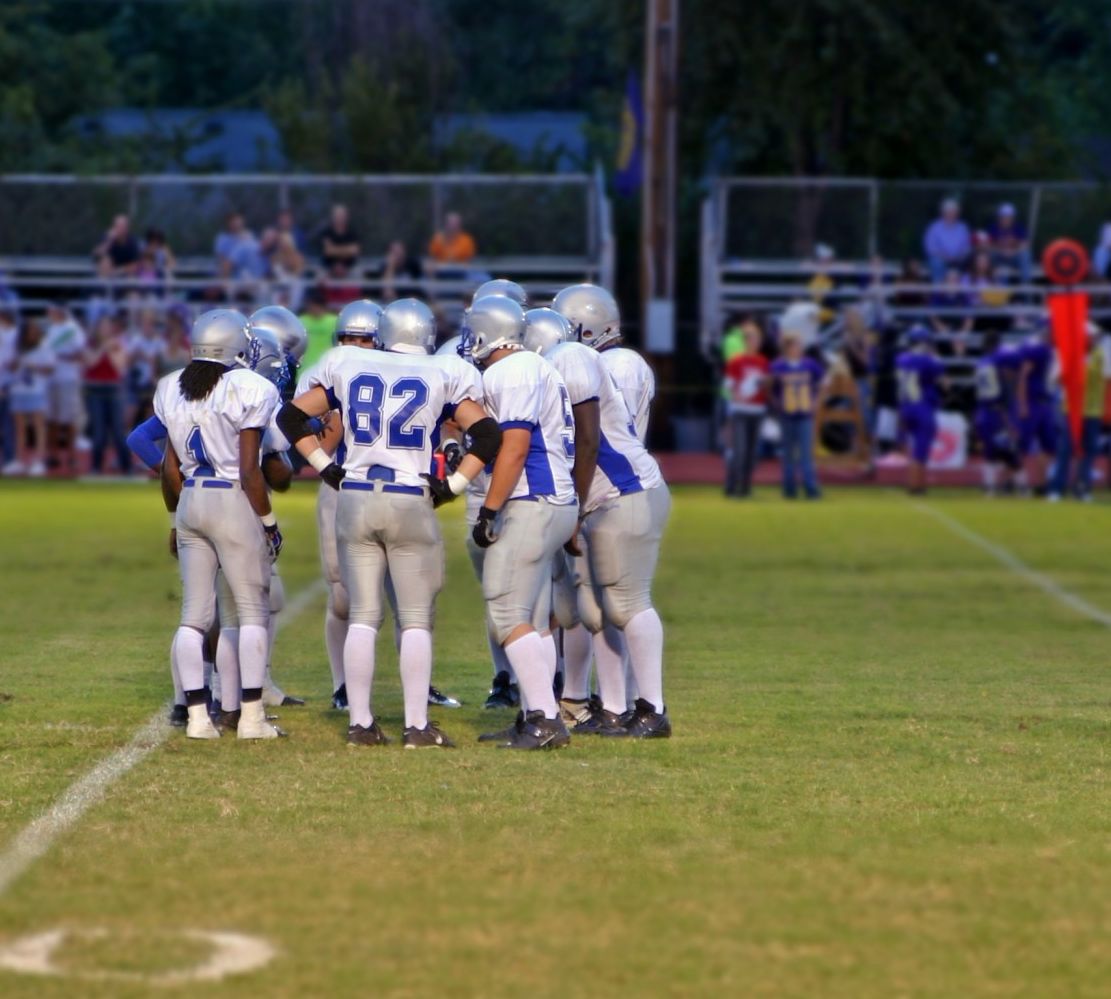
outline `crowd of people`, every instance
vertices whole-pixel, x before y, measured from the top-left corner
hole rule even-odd
[[[42,313],[21,309],[18,296],[10,292],[0,304],[0,474],[11,476],[73,475],[82,465],[78,451],[91,451],[91,472],[132,475],[132,462],[124,442],[128,431],[148,417],[155,384],[160,376],[185,366],[189,359],[189,328],[200,310],[226,304],[248,309],[274,302],[298,312],[309,336],[307,359],[311,364],[330,347],[336,316],[345,304],[364,295],[362,280],[369,275],[380,282],[376,298],[386,302],[418,293],[426,276],[481,277],[469,271],[478,249],[459,212],[449,211],[421,257],[411,253],[402,241],[391,241],[378,263],[369,259],[345,205],[335,204],[315,235],[306,234],[289,211],[283,211],[256,236],[241,211],[230,211],[213,243],[211,282],[176,283],[177,258],[163,230],[149,227],[140,239],[126,214],[116,216],[91,254],[104,289],[73,306],[54,301]]]

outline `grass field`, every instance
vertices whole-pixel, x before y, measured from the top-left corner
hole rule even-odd
[[[678,492],[656,592],[667,631],[667,685],[675,738],[641,745],[580,740],[562,754],[506,754],[473,743],[474,735],[504,718],[480,710],[488,679],[478,593],[462,552],[460,510],[448,513],[449,587],[440,599],[436,681],[468,703],[439,719],[462,746],[453,753],[347,749],[344,718],[326,709],[330,684],[322,647],[322,597],[284,627],[274,659],[279,681],[311,702],[281,714],[291,738],[276,744],[189,744],[175,731],[0,895],[0,943],[52,929],[107,930],[103,937],[76,936],[57,950],[55,978],[0,971],[0,996],[147,996],[152,975],[200,961],[206,949],[180,929],[236,931],[265,938],[278,952],[265,968],[200,986],[212,996],[507,995],[922,996],[1106,996],[1111,975],[1111,636],[1106,625],[1058,601],[928,512],[954,519],[1097,608],[1111,613],[1111,542],[1106,509],[937,495],[919,506],[894,493],[835,491],[821,504],[786,504],[766,493],[749,505],[727,505],[715,491]],[[0,485],[0,693],[0,847],[10,840],[95,763],[129,741],[167,695],[166,653],[176,620],[178,588],[156,487]],[[277,506],[287,540],[281,568],[291,597],[317,578],[312,488],[299,487]],[[400,700],[394,651],[381,641],[376,706],[388,732],[400,734]]]

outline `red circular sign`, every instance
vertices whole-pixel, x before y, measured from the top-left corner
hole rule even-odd
[[[1050,282],[1060,285],[1070,285],[1080,283],[1089,271],[1089,259],[1085,247],[1075,240],[1067,238],[1059,238],[1050,243],[1043,252],[1042,264],[1045,275]]]

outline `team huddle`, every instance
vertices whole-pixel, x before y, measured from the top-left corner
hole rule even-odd
[[[662,690],[663,629],[650,592],[671,499],[659,467],[643,445],[655,382],[643,359],[622,344],[618,306],[607,290],[586,283],[563,289],[548,308],[529,308],[525,290],[501,279],[477,289],[458,335],[437,349],[435,315],[417,299],[399,299],[383,309],[366,299],[347,305],[337,319],[333,348],[292,383],[306,335],[294,314],[269,306],[248,317],[229,309],[206,312],[194,324],[190,365],[161,379],[154,399],[155,416],[131,436],[133,448],[152,466],[158,466],[183,586],[182,615],[170,649],[176,714],[191,739],[211,739],[232,731],[245,740],[282,736],[266,707],[297,702],[274,685],[268,667],[283,590],[275,566],[283,541],[269,497],[292,483],[291,448],[320,475],[317,510],[321,561],[329,591],[324,630],[336,708],[349,710],[348,744],[366,747],[390,742],[373,713],[376,643],[389,604],[400,665],[406,749],[454,745],[428,715],[429,703],[452,703],[432,686],[434,607],[444,579],[444,542],[434,509],[463,495],[467,514],[467,550],[482,589],[494,680],[485,706],[520,708],[512,725],[479,738],[508,749],[565,747],[573,733],[626,738],[665,738],[672,732]]]

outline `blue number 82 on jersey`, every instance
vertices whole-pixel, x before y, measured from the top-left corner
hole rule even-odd
[[[386,429],[386,446],[391,449],[420,450],[426,448],[426,427],[414,424],[429,398],[429,386],[419,377],[405,377],[397,380],[388,389],[382,376],[364,372],[351,381],[348,391],[348,422],[352,430],[355,445],[373,446],[382,436],[383,412],[387,398],[405,400],[388,421]]]

